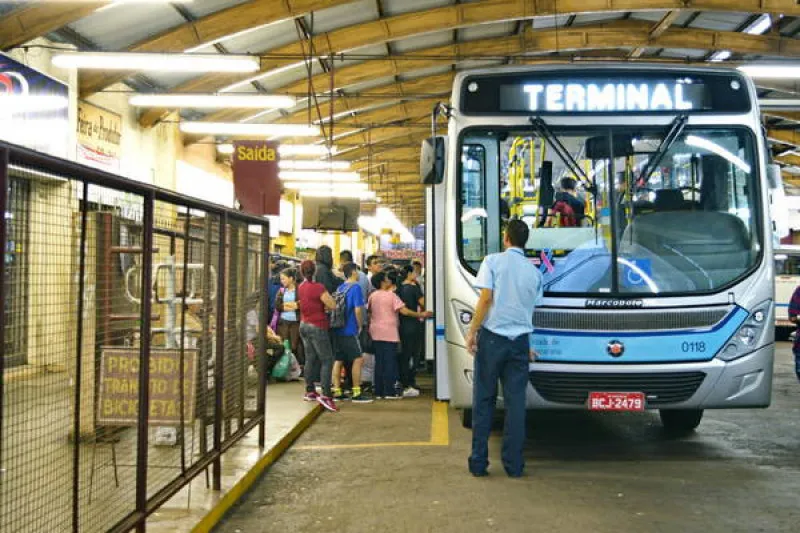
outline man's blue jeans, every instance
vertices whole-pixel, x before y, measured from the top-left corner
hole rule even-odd
[[[526,427],[526,393],[528,381],[529,345],[529,335],[523,335],[513,340],[503,337],[483,328],[478,335],[478,348],[475,356],[473,378],[473,432],[472,453],[469,459],[469,468],[472,473],[482,473],[488,468],[488,440],[490,435],[498,389],[498,381],[502,382],[505,411],[505,420],[502,453],[502,459],[506,472],[512,476],[521,475],[524,467],[523,451]]]

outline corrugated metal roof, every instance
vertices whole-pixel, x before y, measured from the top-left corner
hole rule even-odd
[[[170,4],[149,4],[145,10],[142,5],[130,4],[120,4],[96,11],[91,15],[69,25],[71,29],[106,50],[120,50],[186,22],[184,18]]]
[[[395,53],[405,53],[417,50],[447,45],[453,43],[453,32],[451,30],[425,34],[411,38],[394,41],[389,45]]]
[[[477,25],[459,29],[457,33],[459,41],[476,40],[509,35],[514,32],[518,24],[516,21],[498,23]]]
[[[250,1],[251,0],[194,0],[183,4],[183,7],[196,18],[198,18]]]
[[[288,44],[298,40],[298,35],[294,19],[275,22],[252,31],[241,33],[230,39],[226,39],[220,42],[230,53],[262,53]],[[199,52],[213,49],[213,45],[196,50]]]
[[[380,17],[375,0],[362,0],[326,9],[318,10],[313,13],[313,17],[309,14],[304,17],[308,28],[316,35],[325,32],[377,19]]]
[[[381,0],[383,11],[385,16],[390,16],[444,6],[455,3],[449,0]]]
[[[728,13],[704,12],[699,15],[689,27],[708,29],[720,31],[734,31],[752,16],[748,13]]]

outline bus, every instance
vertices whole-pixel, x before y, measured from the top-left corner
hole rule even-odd
[[[699,425],[705,409],[768,407],[771,400],[774,348],[774,243],[788,232],[788,215],[772,218],[769,212],[786,213],[780,169],[773,165],[761,123],[754,84],[740,72],[729,69],[637,64],[516,66],[462,72],[455,77],[451,103],[435,106],[432,137],[423,142],[420,171],[427,188],[427,294],[433,295],[436,317],[428,337],[436,359],[436,397],[462,409],[464,426],[471,426],[473,358],[465,348],[465,337],[479,294],[472,284],[485,256],[502,251],[502,230],[511,216],[524,220],[531,229],[524,253],[543,273],[544,299],[532,318],[535,330],[530,341],[538,354],[530,365],[527,404],[529,409],[578,409],[602,411],[658,410],[663,426],[673,432],[690,432]],[[573,196],[569,212],[557,209],[565,194]],[[447,118],[447,136],[436,135],[437,121]]]

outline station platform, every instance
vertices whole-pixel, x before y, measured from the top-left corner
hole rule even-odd
[[[216,492],[208,489],[204,475],[198,476],[189,486],[185,487],[148,519],[147,528],[148,533],[185,533],[210,531],[219,521],[224,513],[233,506],[260,475],[281,456],[306,428],[310,426],[321,411],[320,406],[303,402],[304,384],[300,382],[270,384],[267,388],[266,415],[266,445],[263,450],[258,447],[257,430],[253,431],[222,457],[222,491]]]
[[[800,520],[800,385],[795,378],[790,344],[781,343],[777,352],[773,405],[767,410],[708,411],[696,434],[675,440],[664,435],[656,413],[620,415],[542,412],[530,414],[526,451],[527,471],[522,479],[508,479],[503,472],[499,457],[501,426],[499,419],[490,444],[490,477],[474,479],[465,468],[471,440],[456,411],[431,399],[429,390],[422,398],[365,405],[343,404],[340,414],[323,414],[216,527],[215,532],[234,533],[337,531],[346,532],[456,532],[473,531],[594,533],[647,532],[794,532]]]

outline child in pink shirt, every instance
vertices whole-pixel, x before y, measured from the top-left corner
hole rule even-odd
[[[381,272],[373,275],[371,282],[376,290],[369,297],[368,306],[370,317],[369,333],[372,339],[375,355],[374,388],[376,397],[380,399],[398,399],[402,397],[398,392],[395,386],[399,377],[397,356],[399,341],[399,322],[398,313],[408,317],[427,318],[433,315],[430,311],[420,312],[407,309],[395,291],[395,281],[391,273]]]

